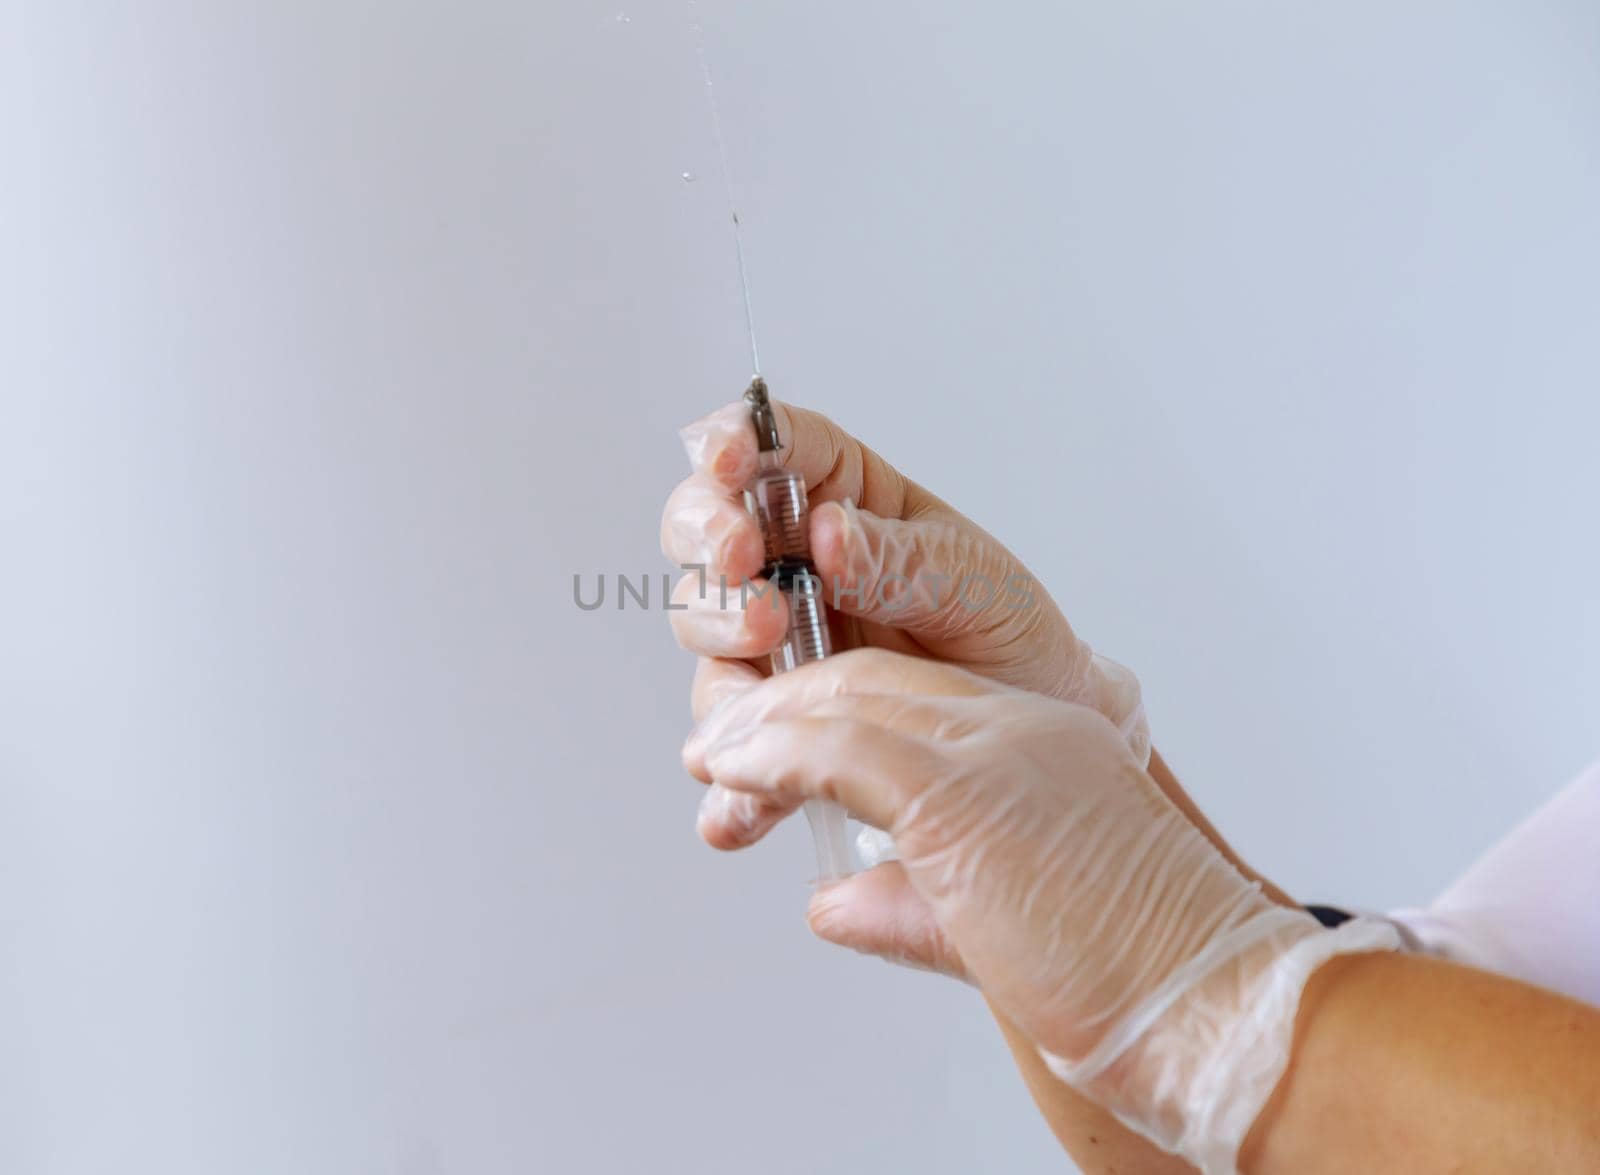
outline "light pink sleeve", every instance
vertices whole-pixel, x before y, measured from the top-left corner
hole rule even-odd
[[[1509,833],[1426,909],[1397,910],[1389,915],[1428,952],[1554,990],[1591,1004],[1600,1005],[1600,766],[1598,762]]]

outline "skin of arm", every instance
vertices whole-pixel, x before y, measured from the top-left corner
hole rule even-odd
[[[1244,1143],[1239,1167],[1249,1175],[1310,1175],[1361,1170],[1470,1173],[1600,1172],[1600,1010],[1508,978],[1421,956],[1370,953],[1337,958],[1314,973],[1303,994],[1290,1066]]]
[[[1196,1169],[1182,1159],[1160,1149],[1122,1125],[1110,1113],[1059,1080],[1045,1066],[1035,1046],[1013,1024],[990,1007],[1036,1105],[1059,1142],[1086,1175],[1192,1175]],[[1152,751],[1148,772],[1178,809],[1246,876],[1261,883],[1265,894],[1284,905],[1294,904],[1282,891],[1248,867],[1222,838],[1183,789],[1159,753]]]

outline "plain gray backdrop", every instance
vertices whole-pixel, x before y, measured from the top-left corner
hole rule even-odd
[[[817,944],[802,925],[811,850],[797,827],[743,856],[716,856],[693,836],[698,789],[678,768],[690,667],[659,610],[658,508],[686,466],[674,429],[737,394],[750,374],[725,204],[686,11],[679,3],[105,3],[0,3],[0,1169],[25,1175],[497,1175],[514,1172],[1008,1172],[1065,1170],[973,992]],[[700,3],[747,240],[762,355],[776,395],[825,410],[1018,550],[1093,644],[1140,671],[1159,745],[1207,812],[1257,866],[1303,897],[1370,906],[1421,903],[1600,749],[1600,468],[1600,11],[1591,0],[1464,2]],[[578,611],[572,577],[649,573],[657,609]]]

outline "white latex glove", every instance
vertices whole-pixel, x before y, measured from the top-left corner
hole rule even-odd
[[[1092,707],[1118,727],[1141,764],[1148,759],[1150,742],[1138,682],[1129,671],[1096,655],[1072,630],[1059,608],[1004,546],[966,518],[915,484],[826,417],[775,402],[784,465],[805,477],[811,504],[810,545],[829,607],[835,606],[833,584],[845,585],[836,610],[859,618],[861,643],[956,664],[999,682]],[[751,687],[765,675],[765,656],[781,642],[787,618],[780,597],[776,609],[769,594],[741,607],[739,585],[758,576],[763,564],[760,535],[742,503],[742,490],[757,468],[757,447],[746,404],[737,401],[686,427],[681,434],[694,471],[670,496],[661,521],[663,553],[679,564],[706,567],[683,574],[674,591],[670,619],[679,643],[700,656],[691,702],[697,721],[718,702]],[[698,823],[701,836],[716,848],[739,848],[754,842],[795,807],[789,799],[734,793],[713,785],[702,801]]]
[[[843,803],[853,815],[893,832],[902,861],[830,886],[815,899],[834,917],[849,918],[859,902],[877,919],[885,878],[903,878],[903,902],[923,902],[967,974],[1036,1044],[1053,1071],[1161,1146],[1212,1172],[1233,1172],[1238,1147],[1287,1064],[1298,997],[1310,972],[1333,954],[1396,947],[1394,927],[1358,919],[1327,931],[1305,912],[1274,904],[1240,874],[1164,796],[1115,727],[1092,709],[1002,686],[929,661],[863,649],[771,679],[718,707],[685,745],[685,764],[698,778],[784,806],[818,796]]]

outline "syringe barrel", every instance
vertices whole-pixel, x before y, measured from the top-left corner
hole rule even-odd
[[[782,594],[788,607],[788,628],[785,643],[773,653],[772,668],[777,674],[826,657],[832,652],[823,587],[810,562],[807,495],[803,479],[795,473],[765,463],[746,489],[746,506],[756,519],[764,543],[764,575]]]
[[[746,505],[758,523],[765,547],[765,577],[783,596],[789,613],[785,641],[770,657],[774,675],[829,656],[832,650],[823,585],[810,562],[807,495],[803,478],[776,465],[776,453],[762,452],[762,466],[745,491]],[[835,879],[854,872],[846,814],[837,804],[822,800],[809,800],[804,806],[813,834],[820,878]]]
[[[821,580],[806,565],[793,570],[789,565],[779,565],[778,579],[788,610],[788,623],[785,643],[772,654],[773,673],[781,673],[829,656],[832,650]]]
[[[745,489],[746,506],[756,519],[764,542],[764,561],[769,567],[785,564],[808,565],[810,558],[808,531],[808,502],[805,482],[799,475],[778,465],[776,453],[762,452],[761,466]]]

